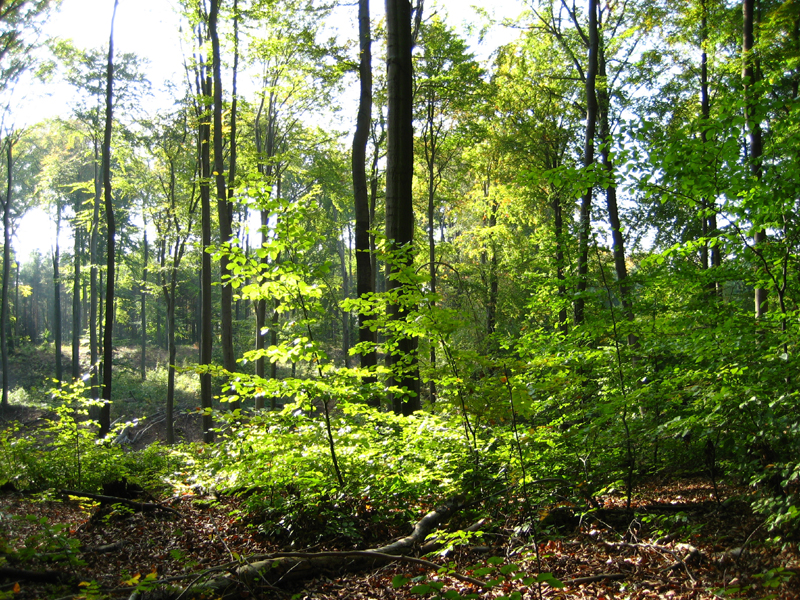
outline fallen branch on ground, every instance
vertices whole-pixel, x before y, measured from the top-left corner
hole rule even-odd
[[[177,516],[181,516],[179,512],[174,509],[167,507],[157,503],[144,502],[140,502],[128,499],[72,490],[61,489],[58,493],[65,495],[91,499],[99,502],[102,504],[121,504],[140,511],[147,511],[160,510],[174,514]]]

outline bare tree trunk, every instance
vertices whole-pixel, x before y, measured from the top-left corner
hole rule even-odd
[[[147,223],[143,213],[144,226],[143,241],[143,269],[141,297],[140,317],[141,335],[140,374],[142,380],[146,380],[146,350],[147,332],[146,305],[147,285],[148,279],[149,251],[146,227]]]
[[[588,35],[589,39],[588,60],[585,81],[585,89],[587,112],[583,163],[586,170],[594,164],[594,141],[596,129],[598,109],[596,90],[596,81],[598,65],[599,40],[597,18],[597,0],[589,0],[588,15]],[[591,232],[591,209],[594,186],[590,184],[585,191],[581,202],[579,222],[579,248],[577,294],[574,306],[574,317],[576,325],[583,324],[585,316],[585,295],[588,284],[588,255]]]
[[[112,396],[113,348],[115,267],[115,241],[116,227],[113,208],[110,164],[113,115],[113,86],[114,72],[113,57],[114,23],[118,1],[115,0],[112,16],[106,79],[106,112],[103,151],[103,181],[107,231],[107,264],[105,322],[103,353],[103,384],[102,397],[104,402],[100,409],[98,437],[103,438],[110,432],[110,408]]]
[[[8,405],[9,380],[8,341],[8,289],[10,274],[11,250],[10,211],[13,188],[13,140],[7,136],[6,141],[6,152],[7,184],[5,197],[3,203],[3,220],[4,236],[3,259],[2,296],[0,308],[0,350],[2,354],[2,367],[3,371],[2,384],[2,397],[0,405],[4,411]],[[19,266],[17,266],[17,281],[19,276]],[[15,311],[18,303],[15,299]]]
[[[407,306],[402,298],[405,284],[395,276],[411,263],[414,225],[412,186],[413,172],[413,83],[411,5],[408,0],[386,0],[387,48],[388,128],[386,183],[386,235],[392,255],[387,271],[387,291],[400,297],[389,305],[389,315],[393,320],[402,321],[407,313]],[[401,333],[396,341],[396,349],[387,353],[387,366],[397,372],[391,377],[390,386],[396,386],[402,391],[393,395],[393,408],[396,413],[409,414],[421,408],[415,339]]]
[[[371,60],[371,39],[369,5],[369,0],[359,0],[358,11],[360,56],[359,67],[360,89],[359,105],[351,155],[354,196],[356,267],[356,294],[360,299],[374,292],[373,256],[369,231],[372,225],[366,170],[366,150],[369,137],[372,105],[372,88],[373,82]],[[376,344],[376,333],[368,327],[369,316],[360,312],[358,316],[359,336],[359,344]],[[361,352],[360,365],[362,369],[373,369],[377,363],[377,352]],[[379,398],[370,398],[368,403],[377,407],[380,403]],[[375,378],[366,378],[365,383],[373,383]]]
[[[60,200],[56,200],[56,229],[55,244],[52,257],[53,265],[53,291],[54,289],[53,318],[54,348],[55,352],[55,378],[58,382],[59,388],[63,379],[62,350],[61,295],[60,266],[60,248],[59,241],[61,225],[61,205]]]
[[[211,177],[210,146],[211,136],[211,128],[207,121],[207,111],[201,106],[202,111],[199,135],[199,146],[201,181],[200,187],[201,205],[201,244],[202,254],[201,291],[202,297],[200,343],[200,366],[210,367],[212,363],[212,346],[213,342],[212,319],[212,290],[211,257],[208,251],[211,245],[211,223],[210,190],[209,182]],[[210,412],[213,406],[211,373],[205,373],[200,376],[201,380],[201,406],[204,411],[202,426],[204,442],[209,443],[214,442],[213,419]],[[211,97],[212,88],[211,75],[200,73],[203,95],[207,98]]]
[[[74,263],[73,286],[72,311],[72,339],[71,374],[74,380],[80,378],[80,342],[82,330],[81,275],[81,253],[82,233],[80,228],[76,223],[74,231]]]
[[[743,59],[742,77],[744,82],[745,98],[745,114],[750,140],[750,165],[753,176],[759,181],[762,176],[762,156],[763,152],[762,129],[761,124],[757,117],[757,109],[758,99],[754,87],[758,80],[757,58],[754,53],[754,44],[755,0],[744,0],[742,4],[743,16],[743,34],[742,53]],[[755,287],[755,314],[757,320],[763,318],[769,310],[767,288]],[[762,228],[755,231],[754,238],[754,247],[758,248],[764,245],[767,238],[767,232]]]
[[[612,237],[612,251],[614,262],[616,278],[618,283],[624,317],[630,322],[634,322],[634,316],[625,258],[624,240],[618,206],[614,164],[611,155],[610,100],[608,92],[605,53],[605,47],[600,41],[598,35],[598,75],[603,83],[597,91],[600,134],[602,143],[601,156],[602,162],[608,183],[606,189],[606,201]],[[639,342],[637,336],[629,331],[627,338],[629,345],[635,345]]]
[[[90,239],[90,288],[89,292],[90,302],[88,327],[90,340],[90,357],[91,387],[90,394],[93,399],[99,397],[99,367],[98,344],[98,307],[100,288],[98,281],[99,273],[98,264],[99,258],[98,253],[99,219],[101,196],[99,145],[98,141],[94,138],[94,198],[92,224]]]
[[[220,241],[222,245],[229,243],[232,237],[232,206],[227,196],[223,152],[222,114],[223,110],[220,46],[217,28],[218,13],[221,0],[212,0],[208,19],[209,33],[212,45],[213,97],[213,125],[214,169],[217,197],[217,208],[220,233]],[[229,257],[223,252],[220,258],[221,296],[220,320],[221,328],[221,343],[223,358],[223,367],[230,372],[235,372],[236,366],[233,345],[233,288],[224,281],[229,271]]]

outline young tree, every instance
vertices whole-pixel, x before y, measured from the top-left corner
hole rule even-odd
[[[189,239],[194,233],[198,203],[197,156],[188,149],[190,138],[188,109],[182,109],[154,127],[149,150],[155,161],[155,168],[149,171],[157,178],[163,201],[154,212],[153,221],[158,235],[155,245],[160,248],[160,273],[158,283],[166,305],[166,324],[168,355],[168,370],[166,404],[166,435],[168,444],[174,443],[174,406],[177,347],[176,342],[176,321],[177,291],[180,275],[179,271]]]
[[[104,438],[110,431],[110,407],[112,399],[113,341],[115,277],[116,261],[115,253],[116,247],[115,243],[116,229],[112,196],[111,169],[111,149],[113,118],[114,51],[114,24],[118,2],[115,0],[111,20],[106,77],[106,101],[105,122],[102,152],[104,203],[106,217],[107,237],[107,265],[105,321],[103,349],[103,382],[102,397],[104,401],[100,409],[98,437]]]
[[[482,70],[467,49],[467,43],[444,23],[439,16],[433,16],[429,22],[422,22],[419,31],[419,50],[414,56],[415,112],[419,130],[419,141],[417,145],[424,161],[427,205],[429,286],[432,297],[431,305],[436,305],[437,283],[437,264],[435,234],[440,208],[437,193],[447,168],[467,143],[465,136],[458,139],[459,129],[468,118],[474,117],[481,101],[479,97],[482,80]],[[436,372],[436,340],[430,342],[430,368]],[[436,394],[435,379],[431,378],[429,384],[430,401],[435,401]],[[488,320],[490,333],[494,330],[494,311],[490,310],[491,314]],[[496,298],[497,285],[496,276],[491,286],[490,296]],[[497,306],[495,301],[488,306]]]

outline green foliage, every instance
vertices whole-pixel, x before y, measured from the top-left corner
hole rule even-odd
[[[70,525],[61,523],[51,525],[46,517],[37,517],[33,515],[26,515],[22,517],[15,517],[29,522],[36,527],[36,531],[25,539],[24,546],[13,552],[12,556],[22,562],[35,560],[67,561],[70,566],[81,566],[86,564],[78,554],[79,541],[70,536]]]
[[[526,574],[528,570],[515,563],[508,562],[505,558],[494,556],[487,559],[484,564],[478,564],[468,568],[467,573],[479,578],[489,577],[484,584],[486,588],[505,588],[510,584],[520,585],[530,587],[544,583],[554,588],[560,588],[564,585],[550,573],[541,573],[534,577]],[[403,575],[393,577],[392,584],[395,589],[401,588],[409,584],[414,584],[407,592],[419,596],[428,596],[433,600],[464,600],[482,597],[478,593],[463,595],[456,590],[444,590],[446,584],[437,578],[431,579],[424,575],[411,578]],[[521,600],[522,592],[516,590],[507,595],[500,595],[497,599],[508,600]],[[451,564],[438,570],[438,575],[445,575],[454,573],[455,565]]]

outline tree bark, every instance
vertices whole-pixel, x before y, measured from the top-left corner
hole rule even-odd
[[[8,342],[8,287],[10,275],[11,249],[10,211],[13,188],[13,140],[7,136],[6,141],[6,165],[7,171],[6,192],[3,204],[3,218],[4,236],[3,259],[2,296],[0,308],[0,350],[2,354],[2,366],[3,370],[2,383],[2,398],[0,402],[3,412],[8,406],[9,379]],[[19,272],[19,266],[16,271]]]
[[[60,271],[60,248],[59,241],[61,225],[61,205],[60,200],[56,200],[56,230],[55,243],[52,256],[53,266],[53,325],[55,360],[55,378],[58,382],[59,388],[63,379],[63,369],[61,352],[62,348],[61,290]]]
[[[211,244],[211,223],[210,192],[211,164],[210,153],[211,131],[206,106],[212,104],[207,100],[212,100],[212,78],[203,64],[199,66],[198,80],[200,92],[203,97],[198,116],[200,121],[198,145],[200,168],[201,228],[201,249],[202,253],[201,286],[202,303],[201,308],[200,353],[200,366],[208,368],[212,363],[212,346],[213,342],[212,319],[212,289],[211,258],[209,251]],[[212,409],[213,405],[212,379],[209,372],[201,374],[201,406],[203,410],[202,427],[204,442],[209,443],[214,441]]]
[[[594,163],[594,141],[596,129],[598,109],[596,90],[596,81],[598,66],[599,39],[597,21],[597,0],[589,0],[588,13],[588,35],[589,39],[588,58],[585,81],[585,89],[587,112],[583,162],[587,171]],[[585,295],[588,284],[588,255],[591,232],[591,209],[593,193],[593,185],[589,184],[582,197],[579,221],[579,248],[577,293],[574,306],[574,318],[576,326],[582,324],[585,318]]]
[[[214,170],[217,198],[217,209],[220,232],[220,245],[229,244],[232,236],[232,206],[228,199],[224,167],[222,117],[223,106],[222,91],[220,46],[217,26],[219,7],[222,0],[212,0],[208,19],[209,35],[212,45],[213,97],[213,124]],[[225,280],[229,270],[229,257],[223,252],[220,257],[221,301],[220,315],[223,367],[230,372],[235,372],[236,366],[233,345],[233,289]]]
[[[624,240],[618,206],[614,164],[611,155],[610,100],[607,83],[605,48],[598,34],[598,77],[604,82],[596,92],[598,100],[598,114],[600,130],[600,136],[602,143],[601,158],[607,181],[606,192],[606,201],[612,237],[612,251],[616,277],[618,284],[624,318],[630,322],[634,321],[630,288],[625,257]],[[628,343],[632,346],[638,344],[638,337],[630,331],[627,336]]]
[[[362,299],[375,292],[370,235],[369,230],[372,225],[366,170],[366,150],[369,136],[372,106],[372,85],[370,13],[368,0],[359,0],[358,12],[360,56],[359,67],[360,89],[359,105],[353,142],[351,160],[354,194],[356,271],[356,295]],[[359,336],[359,344],[375,344],[377,340],[375,331],[370,330],[368,324],[369,316],[360,311],[358,316]],[[377,363],[377,351],[361,351],[360,363],[361,369],[373,369]],[[373,406],[380,406],[380,399],[371,397],[368,401]],[[370,377],[363,382],[372,383],[376,379]]]
[[[100,409],[98,437],[104,438],[110,431],[110,410],[112,394],[114,306],[115,266],[115,241],[116,227],[113,207],[110,163],[113,116],[114,46],[114,23],[118,1],[115,0],[112,16],[106,77],[106,109],[103,148],[103,172],[104,206],[106,214],[107,236],[107,264],[105,320],[103,352],[103,384],[102,397],[104,401]]]
[[[90,358],[91,386],[90,394],[92,399],[99,398],[99,368],[98,345],[98,305],[100,289],[98,282],[99,273],[98,264],[99,258],[98,253],[99,219],[101,196],[101,184],[99,150],[99,142],[95,137],[93,141],[94,149],[94,195],[92,219],[92,226],[90,238],[90,286],[89,321],[88,325],[90,341]]]
[[[397,276],[412,263],[414,219],[412,198],[413,160],[413,84],[411,6],[408,0],[386,0],[387,46],[388,130],[386,181],[386,235],[391,256],[387,269],[387,291],[394,297],[389,307],[389,315],[392,320],[403,321],[408,311],[407,302],[403,298],[406,286]],[[393,372],[389,385],[401,389],[392,398],[393,408],[396,413],[409,414],[421,408],[420,402],[415,339],[401,332],[395,341],[396,348],[387,352],[387,365]]]
[[[81,276],[81,255],[82,233],[81,228],[76,224],[74,230],[74,252],[72,314],[72,340],[71,363],[71,372],[72,378],[77,380],[80,376],[80,342],[82,330]]]
[[[701,139],[704,145],[708,142],[707,128],[710,120],[710,102],[708,68],[708,58],[706,50],[706,45],[708,38],[708,14],[706,0],[701,0],[701,68],[700,79],[701,127]],[[703,234],[712,239],[718,236],[718,232],[715,202],[714,198],[702,198],[702,207],[708,213],[703,216]],[[716,268],[721,267],[721,248],[719,244],[712,244],[710,250],[705,243],[703,262],[709,268]],[[710,294],[715,294],[718,299],[722,296],[722,286],[718,283],[710,281],[707,288]]]
[[[147,224],[146,218],[143,213],[144,228],[143,237],[143,264],[142,285],[140,303],[140,325],[141,329],[140,368],[140,376],[143,382],[146,378],[146,346],[147,330],[146,307],[147,284],[148,280],[149,252],[147,234],[146,228]]]
[[[743,15],[742,72],[745,96],[745,116],[749,133],[750,166],[753,177],[760,181],[762,174],[762,156],[763,152],[762,129],[761,124],[757,117],[757,110],[758,98],[754,88],[758,81],[758,74],[757,61],[754,51],[755,0],[744,0],[742,4]],[[764,317],[768,311],[768,293],[766,289],[756,286],[754,295],[756,320]],[[759,249],[767,239],[767,232],[762,228],[755,231],[754,238],[754,248]]]

